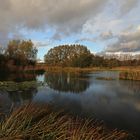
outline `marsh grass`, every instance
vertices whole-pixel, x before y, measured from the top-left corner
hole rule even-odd
[[[37,64],[36,68],[37,67],[42,68],[47,71],[56,72],[62,72],[60,71],[69,72],[87,72],[102,71],[127,71],[131,70],[136,71],[140,71],[140,66],[134,66],[136,67],[132,66],[128,66],[112,67],[113,68],[107,67],[89,67],[85,68],[75,67],[66,67],[54,66],[50,67],[52,66],[48,66],[44,64]]]
[[[41,83],[34,81],[19,82],[19,83],[11,81],[2,81],[4,82],[0,82],[0,90],[5,91],[11,92],[16,91],[24,91],[36,88],[37,86],[41,86],[42,83],[40,82]]]
[[[119,77],[121,80],[133,80],[140,81],[140,71],[123,71],[125,72],[120,72]]]
[[[0,139],[3,140],[56,140],[128,140],[128,139],[132,140],[133,138],[131,135],[126,132],[117,130],[110,130],[106,128],[103,124],[98,122],[94,120],[86,119],[75,118],[70,115],[66,114],[63,112],[55,112],[50,105],[28,105],[19,108],[15,110],[0,123]]]
[[[106,80],[110,81],[115,80],[115,78],[109,77],[98,77],[95,79],[100,80]]]
[[[102,68],[96,67],[97,68],[91,67],[87,68],[73,67],[59,67],[55,66],[57,67],[46,67],[45,70],[49,72],[49,71],[58,73],[59,72],[64,72],[77,73],[77,74],[81,72],[90,72],[100,70],[102,70]]]

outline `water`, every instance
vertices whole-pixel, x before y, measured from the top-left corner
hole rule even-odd
[[[6,92],[0,92],[0,99],[1,103],[0,104],[1,110],[5,111],[11,108],[11,106],[25,104],[32,101],[33,102],[50,103],[58,109],[64,109],[69,112],[73,113],[73,115],[80,115],[86,117],[91,117],[96,118],[105,122],[109,126],[107,127],[122,129],[127,130],[131,132],[135,132],[139,137],[140,127],[140,81],[124,81],[118,79],[119,72],[113,72],[105,71],[103,72],[81,73],[80,74],[64,73],[65,72],[59,73],[54,73],[46,72],[46,74],[37,76],[30,76],[29,80],[35,80],[40,81],[46,83],[41,87],[37,87],[29,91],[23,92],[14,93]],[[104,76],[106,78],[113,78],[113,80],[103,80]],[[11,80],[20,81],[22,80],[19,78],[14,78]],[[7,80],[4,78],[0,80]],[[23,76],[27,78],[28,76]]]

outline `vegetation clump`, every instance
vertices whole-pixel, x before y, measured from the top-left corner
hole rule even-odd
[[[80,45],[63,45],[55,47],[51,49],[50,49],[46,55],[44,56],[45,60],[45,63],[50,66],[57,66],[74,67],[89,67],[92,61],[92,55],[89,50],[88,50],[86,46]]]
[[[108,77],[98,77],[95,79],[100,80],[116,80],[114,78]]]
[[[9,44],[8,42],[7,48],[3,49],[1,47],[0,52],[0,69],[1,67],[0,72],[2,73],[6,72],[6,73],[8,72],[23,71],[26,66],[35,66],[36,63],[37,53],[38,50],[34,47],[34,45],[31,40],[11,40],[10,42],[9,40]]]
[[[17,83],[12,81],[6,81],[4,82],[0,82],[0,90],[3,91],[11,92],[18,91],[24,91],[32,89],[37,87],[40,83],[38,83],[35,81],[29,81]]]
[[[126,71],[124,72],[120,72],[119,78],[122,80],[133,80],[140,81],[140,71]]]
[[[0,139],[9,140],[16,140],[14,139],[26,140],[30,139],[31,140],[126,140],[130,139],[132,140],[134,139],[132,135],[128,134],[127,132],[116,130],[110,130],[108,129],[102,124],[97,121],[94,121],[90,120],[71,117],[70,115],[66,114],[63,112],[59,112],[53,111],[52,107],[48,105],[43,106],[33,105],[26,105],[28,106],[21,107],[18,109],[14,110],[12,114],[6,117],[0,124]]]

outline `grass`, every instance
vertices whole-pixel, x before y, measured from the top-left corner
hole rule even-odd
[[[122,80],[131,80],[140,81],[140,71],[123,71],[125,72],[120,72],[119,78]]]
[[[113,71],[111,70],[116,71],[122,71],[135,70],[140,71],[140,66],[127,66],[113,67],[112,68],[106,67],[89,67],[85,68],[71,67],[67,67],[53,66],[48,66],[44,64],[37,64],[36,68],[40,69],[41,68],[47,71],[50,71],[48,70],[55,72],[61,71],[76,72],[80,72],[78,71],[82,72],[86,72],[97,71],[104,71],[109,70]]]
[[[0,82],[0,91],[6,91],[11,92],[20,91],[24,91],[32,89],[37,87],[37,86],[41,85],[41,83],[34,81],[29,81],[17,83],[18,82],[8,81],[2,81],[4,82]]]
[[[119,67],[115,67],[111,69],[113,70],[120,71],[136,71],[140,72],[140,66],[123,66]]]
[[[95,79],[102,80],[106,80],[110,81],[111,80],[116,80],[114,78],[108,77],[98,77]]]
[[[126,132],[117,130],[110,130],[106,128],[103,124],[98,122],[94,120],[86,119],[75,118],[70,115],[66,114],[63,112],[57,112],[53,111],[52,107],[48,105],[28,105],[19,108],[13,111],[9,116],[5,117],[0,124],[0,139],[3,140],[56,140],[128,140],[128,139],[132,140],[134,139],[131,135]]]

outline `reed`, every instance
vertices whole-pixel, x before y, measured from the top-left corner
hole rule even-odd
[[[115,80],[115,78],[109,77],[98,77],[95,79],[100,80],[105,80],[110,81]]]
[[[133,80],[140,81],[140,71],[122,71],[124,72],[120,72],[119,77],[121,80]]]
[[[0,123],[0,139],[5,140],[16,140],[14,139],[23,140],[75,140],[123,140],[134,139],[131,135],[126,132],[117,130],[110,130],[106,128],[103,124],[98,122],[94,120],[86,119],[75,118],[70,115],[66,114],[63,112],[57,112],[53,111],[52,107],[48,105],[43,106],[39,105],[26,105],[28,106],[21,107],[15,110]]]

